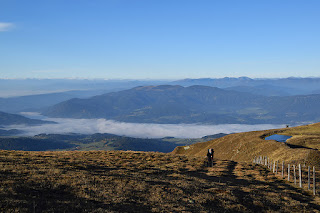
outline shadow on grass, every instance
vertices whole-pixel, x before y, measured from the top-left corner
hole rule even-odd
[[[13,194],[0,194],[0,198],[1,202],[0,206],[0,210],[5,210],[10,212],[18,207],[24,212],[96,212],[97,210],[101,212],[109,211],[126,212],[129,210],[133,212],[150,212],[150,207],[134,202],[131,200],[125,200],[120,203],[105,203],[92,199],[88,199],[81,197],[79,197],[72,193],[73,189],[65,185],[61,185],[55,188],[50,185],[50,183],[44,184],[35,183],[32,185],[22,185],[22,184],[15,188]]]

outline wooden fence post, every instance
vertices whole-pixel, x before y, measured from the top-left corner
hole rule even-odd
[[[290,181],[290,164],[288,164],[288,181]]]
[[[299,164],[299,185],[302,189],[302,176],[301,173],[302,175],[301,170],[301,164]]]
[[[275,173],[275,161],[273,161],[273,173]]]
[[[296,186],[296,169],[294,164],[293,167],[293,171],[294,179],[294,183]]]
[[[313,165],[313,195],[316,195],[316,186],[315,173],[315,168]]]
[[[284,176],[284,161],[282,161],[282,179]]]
[[[265,166],[267,166],[267,157],[265,157]]]
[[[310,166],[308,166],[308,190],[310,190]]]

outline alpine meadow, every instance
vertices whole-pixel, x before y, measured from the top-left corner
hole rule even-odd
[[[0,212],[24,212],[28,213],[59,212],[191,212],[320,212],[320,36],[319,19],[320,1],[276,0],[215,1],[175,0],[122,0],[16,1],[0,0]]]

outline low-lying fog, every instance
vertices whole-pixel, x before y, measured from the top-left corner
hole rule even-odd
[[[76,119],[54,118],[48,118],[31,113],[23,113],[23,115],[32,118],[40,118],[44,120],[53,121],[57,122],[57,124],[48,124],[37,126],[10,126],[10,130],[14,128],[25,131],[25,134],[30,136],[42,133],[81,133],[85,134],[104,133],[108,133],[133,137],[152,138],[160,138],[168,136],[179,138],[200,138],[207,135],[211,135],[221,133],[231,133],[278,128],[282,128],[286,126],[284,125],[263,124],[257,125],[233,124],[207,125],[195,124],[161,124],[129,123],[119,122],[111,120],[101,119]]]

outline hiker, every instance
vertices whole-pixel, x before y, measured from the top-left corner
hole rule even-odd
[[[212,166],[212,149],[208,149],[207,158],[208,162],[207,160],[207,166],[210,167]]]
[[[211,158],[213,162],[214,153],[214,149],[212,147],[211,152]]]

